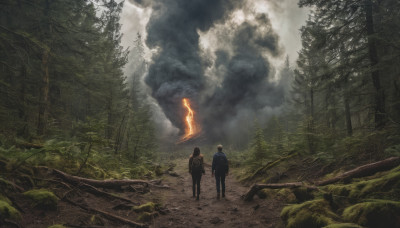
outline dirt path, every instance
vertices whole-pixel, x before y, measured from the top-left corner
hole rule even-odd
[[[157,228],[166,227],[283,227],[279,215],[282,207],[282,203],[274,200],[262,200],[256,199],[252,202],[245,202],[239,197],[248,189],[237,182],[233,176],[228,176],[226,180],[226,198],[216,199],[216,194],[215,179],[211,177],[211,167],[206,165],[206,175],[203,175],[201,182],[201,191],[200,200],[196,201],[192,196],[192,192],[191,177],[187,170],[186,161],[181,161],[174,171],[180,176],[169,176],[162,182],[172,187],[170,190],[159,190],[158,194],[162,195],[165,206],[169,212],[165,215],[161,215],[155,219],[151,227]]]

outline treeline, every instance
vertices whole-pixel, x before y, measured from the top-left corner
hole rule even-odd
[[[310,7],[311,12],[305,26],[301,27],[302,48],[295,66],[290,66],[288,58],[281,74],[282,81],[288,81],[290,86],[285,87],[285,105],[282,115],[270,119],[266,126],[257,127],[255,136],[250,147],[251,161],[258,165],[271,159],[294,151],[307,153],[315,157],[325,158],[333,161],[341,156],[347,157],[349,162],[354,162],[358,159],[378,159],[395,154],[400,156],[400,8],[400,1],[390,0],[377,1],[373,0],[352,0],[348,1],[336,0],[329,1],[319,0],[299,0],[299,7]]]
[[[78,0],[74,1],[54,0],[5,0],[0,3],[0,134],[1,146],[16,144],[31,145],[28,143],[41,144],[50,139],[78,141],[83,154],[89,157],[90,151],[101,147],[100,152],[106,150],[111,154],[136,162],[142,157],[152,158],[155,149],[154,134],[149,108],[140,96],[138,80],[131,79],[139,75],[128,75],[129,80],[124,76],[123,69],[130,55],[138,54],[121,47],[120,18],[123,2],[119,3],[114,0]],[[137,60],[144,64],[144,60]]]

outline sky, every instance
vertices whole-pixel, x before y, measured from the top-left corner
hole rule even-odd
[[[121,42],[124,47],[133,47],[138,32],[142,35],[145,51],[145,58],[148,63],[148,70],[142,74],[143,85],[148,93],[154,112],[156,124],[164,135],[183,135],[185,114],[181,101],[185,96],[193,102],[193,106],[197,113],[197,120],[206,134],[214,139],[227,138],[234,141],[244,138],[245,131],[237,132],[237,130],[252,124],[256,119],[262,122],[267,120],[270,116],[279,114],[283,100],[284,83],[280,82],[279,72],[287,55],[293,67],[301,46],[300,34],[299,30],[308,17],[308,9],[299,9],[295,0],[268,1],[262,0],[130,0],[125,2],[121,17],[123,38]],[[125,69],[127,76],[131,75],[135,69],[129,67]]]

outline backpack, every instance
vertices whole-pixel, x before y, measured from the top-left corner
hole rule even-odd
[[[227,161],[225,156],[223,155],[221,155],[216,157],[216,168],[219,172],[220,171],[226,172],[227,168]]]
[[[201,157],[199,156],[195,156],[197,157],[193,157],[192,162],[192,172],[202,172],[202,166]]]

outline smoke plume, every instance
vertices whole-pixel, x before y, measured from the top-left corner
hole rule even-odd
[[[181,101],[184,96],[194,102],[194,107],[199,106],[199,97],[205,86],[205,82],[203,61],[200,55],[198,30],[202,31],[206,31],[216,22],[223,19],[234,7],[233,1],[221,0],[157,0],[152,3],[153,11],[150,20],[147,25],[147,38],[146,43],[149,48],[155,48],[159,50],[153,57],[146,80],[147,85],[152,89],[152,95],[159,103],[166,115],[171,121],[176,126],[180,129],[184,129],[183,122],[183,113]]]
[[[184,130],[183,119],[184,112],[181,101],[185,96],[194,103],[193,107],[198,113],[204,133],[211,138],[219,140],[225,137],[233,131],[239,131],[240,126],[252,124],[255,118],[259,118],[272,113],[278,109],[282,103],[283,91],[278,83],[273,82],[272,77],[274,70],[271,66],[269,58],[280,57],[283,49],[279,46],[279,36],[274,32],[267,14],[261,13],[255,13],[253,18],[236,19],[234,13],[239,10],[246,11],[251,10],[245,1],[226,0],[129,0],[142,7],[152,7],[152,13],[146,27],[147,34],[146,45],[155,52],[152,56],[145,82],[150,87],[152,96],[156,99],[166,116],[174,126]],[[206,50],[201,44],[201,35],[211,34],[217,42],[212,42],[211,37],[208,41],[212,47]],[[227,24],[224,29],[217,29]]]

